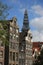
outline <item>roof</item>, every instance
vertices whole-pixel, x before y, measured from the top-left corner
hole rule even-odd
[[[42,49],[41,48],[41,44],[42,46],[43,42],[33,42],[33,50],[37,49],[38,50]]]
[[[42,45],[43,43],[43,42],[33,42],[33,47],[37,47],[38,45]]]

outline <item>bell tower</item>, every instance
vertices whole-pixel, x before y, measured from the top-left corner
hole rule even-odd
[[[29,29],[29,24],[28,15],[27,10],[25,10],[24,15],[23,23],[22,32],[24,32],[24,34],[27,34],[27,32]]]
[[[20,54],[19,65],[25,65],[25,62],[26,58],[25,60],[26,55],[25,57],[26,52],[25,54],[26,45],[25,36],[26,38],[29,28],[29,23],[27,10],[25,10],[24,14],[23,25],[20,36],[20,41],[21,39],[20,44],[19,48],[20,46],[20,52],[19,50]]]

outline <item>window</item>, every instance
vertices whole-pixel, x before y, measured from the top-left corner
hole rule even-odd
[[[15,34],[13,34],[13,39],[15,39]]]
[[[27,61],[26,59],[26,63],[27,65]]]
[[[12,31],[12,27],[10,27],[11,32]]]
[[[25,64],[24,58],[22,62],[24,64],[22,65],[26,65]]]
[[[15,61],[15,52],[13,52],[13,61]]]
[[[32,65],[32,60],[29,60],[29,63],[27,64]]]
[[[12,43],[12,48],[15,49],[15,43]]]
[[[2,65],[2,62],[0,62],[0,65]]]
[[[16,37],[17,42],[19,39],[17,34]]]
[[[27,63],[25,64],[27,65]]]
[[[10,42],[9,47],[12,48],[12,42]]]
[[[9,47],[15,50],[18,50],[18,43],[14,43],[10,42]]]
[[[12,36],[12,33],[9,34]]]
[[[12,52],[10,52],[10,60],[12,60]]]
[[[16,33],[18,33],[18,29],[16,29]]]
[[[12,39],[12,35],[13,36],[11,32],[10,34],[10,39]]]
[[[32,50],[32,45],[30,47]]]
[[[26,49],[32,49],[32,45],[28,44],[26,44]]]
[[[15,49],[18,50],[18,43],[15,43]]]
[[[18,61],[18,53],[16,53],[16,61]]]
[[[0,58],[3,58],[3,51],[0,51]]]
[[[16,39],[18,36],[19,35],[16,35]]]

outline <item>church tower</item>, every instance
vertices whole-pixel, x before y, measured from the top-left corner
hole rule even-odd
[[[24,15],[23,24],[22,31],[26,36],[28,29],[29,31],[29,24],[28,15],[27,10],[25,10]]]
[[[25,10],[25,12],[24,12],[23,27],[22,27],[22,32],[20,33],[19,53],[20,55],[19,55],[19,65],[31,65],[32,62],[31,60],[32,58],[31,56],[32,56],[32,43],[31,42],[32,35],[31,34],[29,26],[28,13],[27,13],[27,10]],[[30,58],[30,63],[29,63],[29,58]],[[29,56],[31,52],[31,56]],[[27,46],[28,46],[28,49]],[[30,49],[30,52],[29,49]],[[29,38],[27,39],[27,38]],[[29,46],[31,46],[29,47]],[[31,57],[31,58],[30,57]]]

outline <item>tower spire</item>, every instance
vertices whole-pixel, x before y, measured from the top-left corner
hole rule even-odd
[[[28,31],[29,29],[29,25],[28,14],[26,9],[24,13],[24,17],[23,24],[22,31]]]

